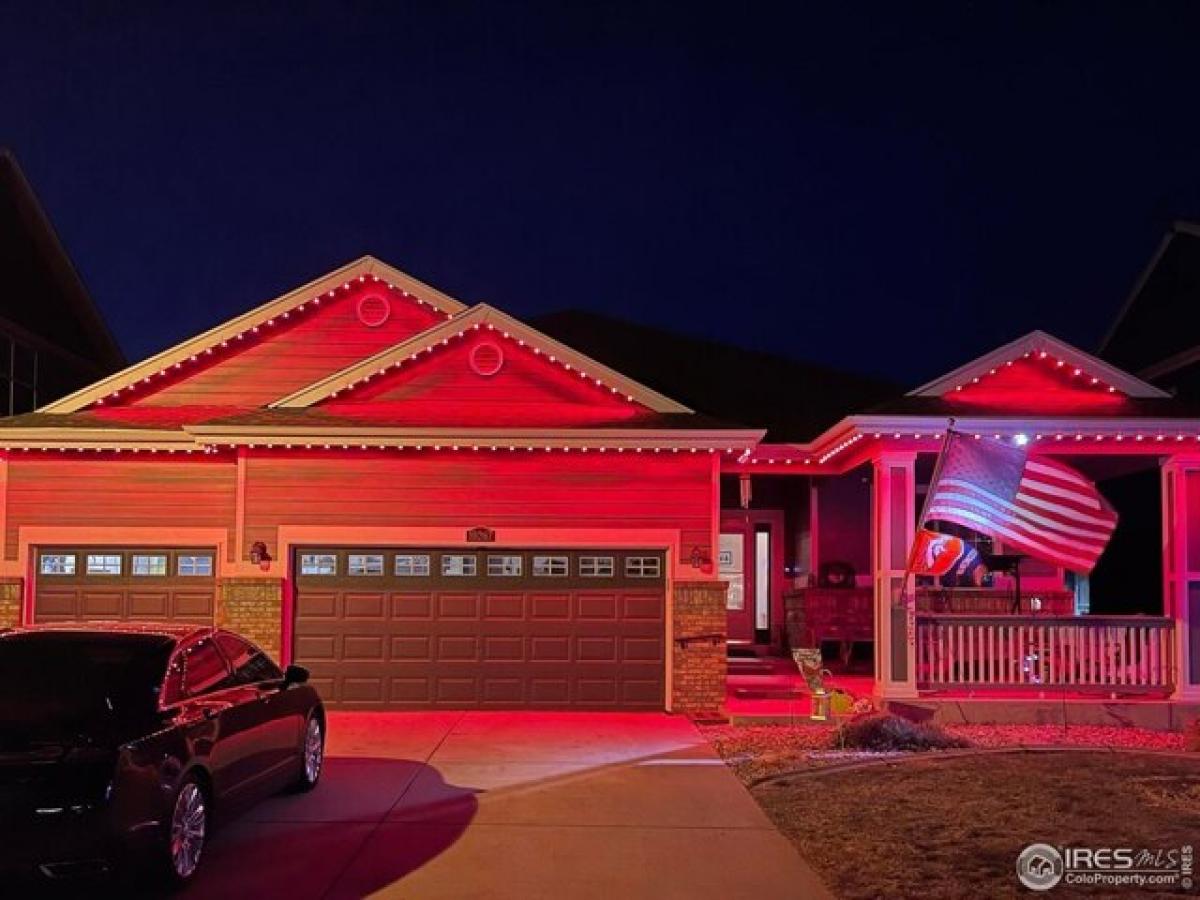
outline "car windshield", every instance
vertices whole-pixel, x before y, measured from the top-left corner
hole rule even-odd
[[[140,718],[153,713],[172,643],[158,635],[100,635],[44,633],[0,638],[0,730],[36,739],[67,732],[77,732]]]

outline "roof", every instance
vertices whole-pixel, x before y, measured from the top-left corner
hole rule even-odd
[[[1099,355],[1112,364],[1148,378],[1156,379],[1200,357],[1200,332],[1195,323],[1200,322],[1196,312],[1200,305],[1200,225],[1182,221],[1173,223],[1137,280],[1099,349]]]
[[[294,310],[311,303],[319,303],[322,297],[355,280],[376,279],[452,317],[466,308],[461,302],[371,256],[366,255],[251,310],[57,401],[43,406],[41,411],[54,413],[73,412],[86,408],[96,401],[122,390],[181,363],[195,358],[279,318],[285,318]]]
[[[585,310],[568,310],[533,318],[536,328],[608,365],[718,420],[750,423],[767,429],[769,441],[784,442],[809,440],[851,413],[903,392],[899,385],[875,378],[645,325]]]
[[[30,335],[34,335],[91,367],[93,377],[125,365],[125,358],[101,314],[93,302],[36,195],[10,150],[0,147],[0,281],[4,289],[0,297],[0,316]]]

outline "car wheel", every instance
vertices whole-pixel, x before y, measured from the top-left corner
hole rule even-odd
[[[207,837],[209,820],[208,802],[203,789],[194,778],[189,776],[183,783],[176,794],[168,826],[166,868],[169,880],[177,884],[181,884],[190,880],[197,870]]]
[[[306,725],[301,753],[301,773],[295,788],[301,791],[309,791],[317,786],[323,769],[324,755],[324,731],[321,719],[316,715],[310,715]]]

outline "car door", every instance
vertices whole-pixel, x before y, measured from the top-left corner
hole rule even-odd
[[[291,767],[298,761],[305,712],[295,701],[295,692],[286,690],[282,672],[262,650],[240,636],[222,631],[216,634],[217,644],[231,665],[236,683],[253,694],[253,700],[248,700],[245,716],[253,721],[246,724],[255,736],[252,749],[254,778],[273,784],[280,778],[292,776]]]
[[[256,773],[253,755],[257,742],[252,704],[258,697],[254,689],[237,683],[227,661],[216,645],[212,632],[200,636],[178,651],[172,666],[178,673],[183,711],[197,755],[206,758],[217,797],[223,799],[235,796],[253,782]]]

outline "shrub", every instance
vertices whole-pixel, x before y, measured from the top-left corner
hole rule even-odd
[[[1194,752],[1200,751],[1200,718],[1194,720],[1185,727],[1184,732],[1184,746],[1186,750]]]
[[[862,716],[849,722],[842,731],[841,740],[845,747],[875,752],[904,751],[925,751],[939,749],[965,748],[971,746],[969,741],[949,734],[940,726],[933,723],[915,723],[896,715],[880,713]]]

